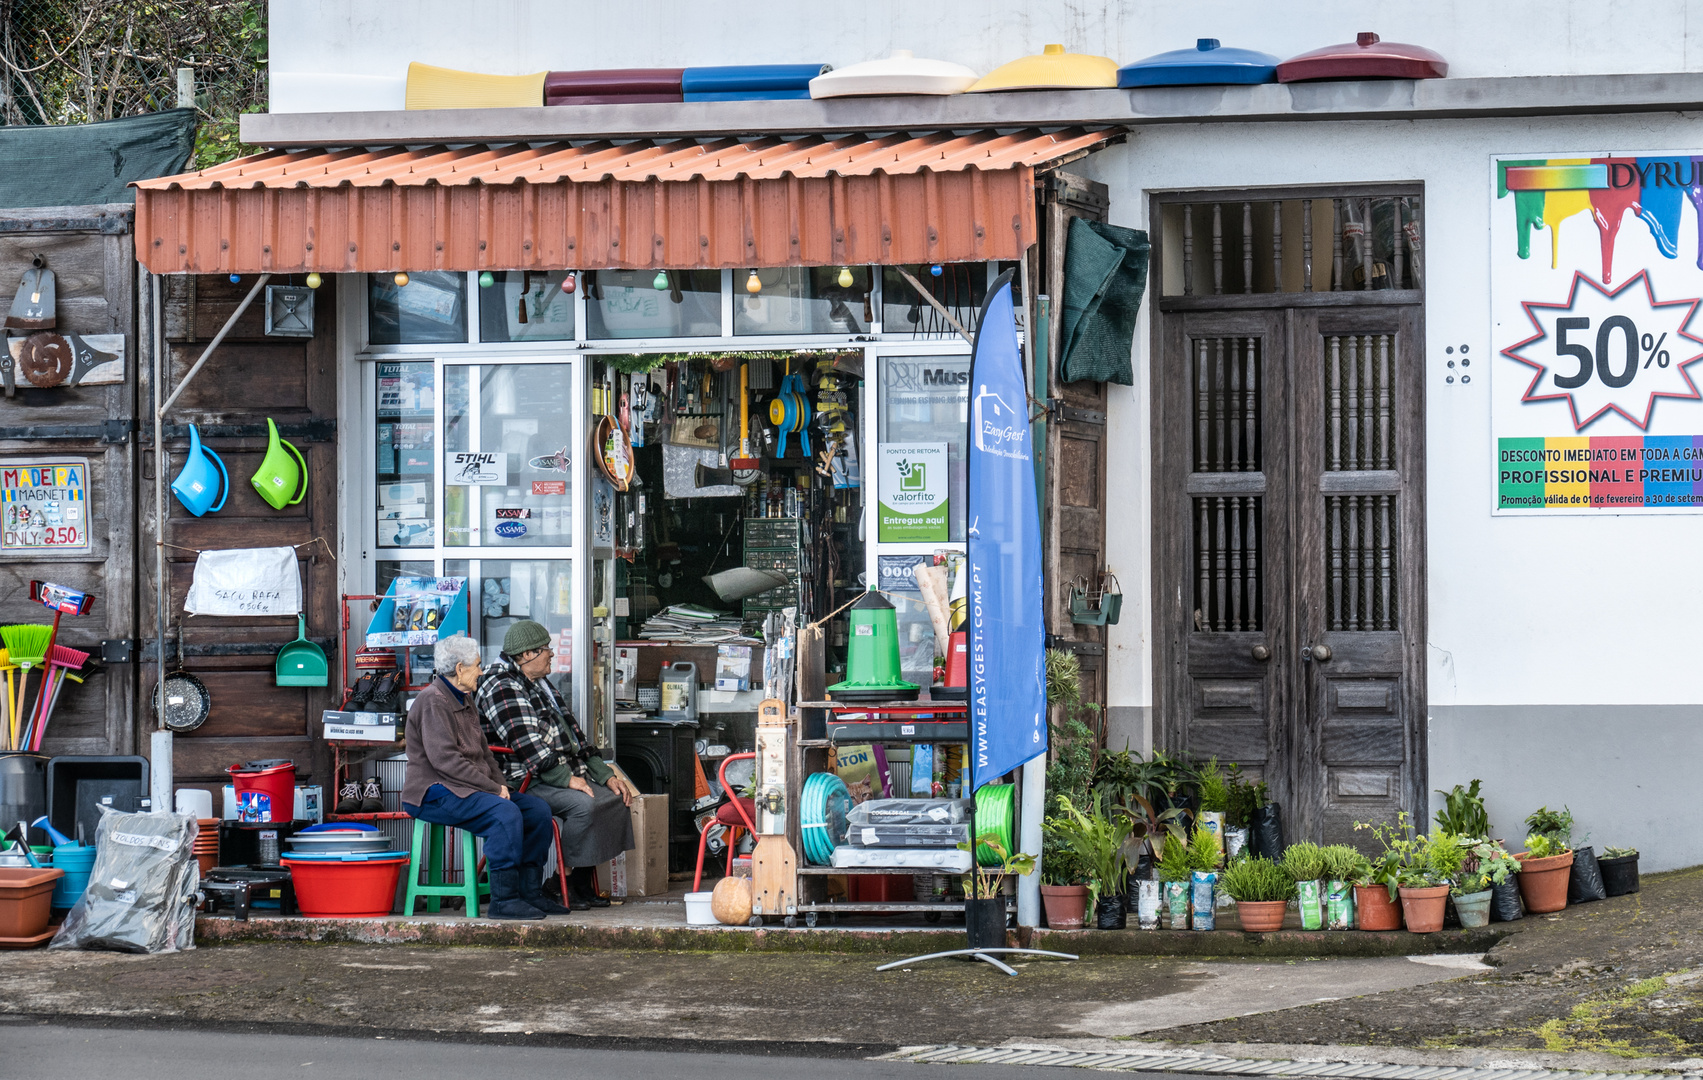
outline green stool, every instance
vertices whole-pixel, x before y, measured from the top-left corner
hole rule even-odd
[[[413,917],[417,898],[424,899],[429,913],[439,913],[442,897],[463,897],[467,917],[477,918],[480,898],[490,896],[490,884],[478,882],[478,864],[475,835],[469,831],[430,823],[421,819],[414,819],[403,915]],[[446,832],[459,833],[463,868],[461,883],[445,883],[444,867],[449,850]],[[425,847],[427,884],[419,883],[423,843]]]

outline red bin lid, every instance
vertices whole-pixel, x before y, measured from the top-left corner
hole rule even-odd
[[[1377,33],[1361,32],[1355,42],[1328,46],[1299,55],[1276,65],[1277,80],[1281,83],[1301,81],[1378,79],[1422,79],[1447,77],[1448,62],[1437,53],[1421,46],[1381,41]]]

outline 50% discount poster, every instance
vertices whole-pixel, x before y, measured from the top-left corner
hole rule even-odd
[[[1491,418],[1496,460],[1496,514],[1666,514],[1703,512],[1703,318],[1703,152],[1495,159],[1491,241],[1493,373]]]

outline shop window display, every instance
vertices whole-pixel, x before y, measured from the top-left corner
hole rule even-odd
[[[452,272],[424,271],[410,274],[368,274],[368,338],[373,345],[460,343],[468,341],[467,320],[466,274]]]
[[[721,332],[721,272],[717,270],[663,271],[605,270],[586,272],[588,337],[595,338],[658,338],[719,336]]]
[[[563,291],[562,285],[571,275],[570,271],[488,271],[478,275],[480,342],[558,341],[574,339],[574,294]]]
[[[869,333],[873,322],[872,274],[867,266],[848,267],[818,267],[760,268],[734,273],[734,331],[736,335],[816,334],[857,335]]]
[[[574,452],[571,364],[483,364],[445,367],[444,459],[445,546],[524,547],[567,547],[573,543],[570,466]]]
[[[959,543],[965,541],[965,503],[966,499],[965,442],[968,421],[970,356],[935,356],[888,356],[881,360],[879,379],[879,441],[884,444],[927,444],[945,442],[948,449],[948,542]]]
[[[376,365],[375,455],[377,541],[380,547],[432,547],[436,541],[436,513],[433,479],[436,441],[435,420],[435,375],[433,361],[415,362],[381,362]]]

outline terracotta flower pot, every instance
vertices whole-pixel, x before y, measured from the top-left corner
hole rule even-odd
[[[1048,927],[1052,929],[1081,929],[1084,924],[1089,889],[1083,885],[1052,886],[1041,885],[1041,893]]]
[[[1269,932],[1281,930],[1287,908],[1287,901],[1237,901],[1236,908],[1240,918],[1241,929],[1246,932]]]
[[[1558,911],[1566,907],[1571,868],[1575,853],[1568,851],[1560,855],[1531,859],[1527,853],[1519,853],[1514,857],[1521,862],[1518,878],[1522,899],[1528,912],[1543,913]]]
[[[1401,887],[1399,891],[1401,908],[1407,928],[1411,933],[1430,933],[1442,929],[1450,886],[1446,885],[1423,887]]]
[[[1355,894],[1359,928],[1368,931],[1383,931],[1400,930],[1402,923],[1402,909],[1399,903],[1390,899],[1387,888],[1383,885],[1355,886]]]

